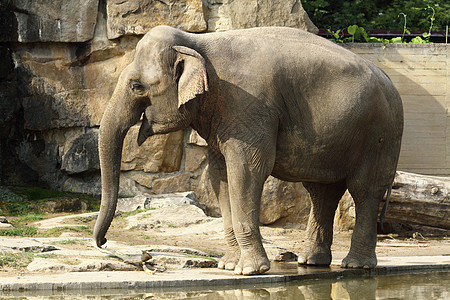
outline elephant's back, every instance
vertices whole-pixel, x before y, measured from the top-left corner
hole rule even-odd
[[[234,53],[242,55],[260,54],[269,54],[273,57],[278,56],[275,54],[284,55],[288,54],[291,55],[300,55],[307,58],[309,53],[315,53],[320,52],[325,55],[330,54],[349,56],[355,55],[352,52],[326,39],[298,28],[282,27],[259,27],[255,28],[232,30],[224,32],[207,33],[198,35],[193,33],[202,43],[209,49],[222,49],[223,55],[231,49]]]
[[[316,35],[300,29],[283,27],[261,27],[256,28],[226,31],[228,32],[209,33],[198,35],[191,34],[196,48],[200,50],[214,66],[215,70],[225,76],[229,75],[230,79],[241,76],[253,79],[286,73],[300,73],[311,78],[317,76],[324,79],[337,73],[355,77],[355,79],[361,78],[372,71],[367,65],[367,61],[348,50],[334,43]]]

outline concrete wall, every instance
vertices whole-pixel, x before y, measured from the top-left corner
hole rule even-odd
[[[405,117],[405,126],[402,146],[398,168],[400,170],[417,173],[435,175],[450,175],[450,84],[449,68],[450,60],[450,45],[446,44],[358,44],[347,44],[345,47],[371,61],[383,69],[389,76],[397,88],[403,100]]]

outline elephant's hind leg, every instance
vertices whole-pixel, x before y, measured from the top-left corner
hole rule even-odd
[[[331,262],[331,252],[330,248],[332,243],[333,235],[333,224],[335,212],[339,201],[346,190],[345,182],[341,182],[330,184],[304,182],[304,186],[308,191],[310,193],[312,205],[308,222],[307,229],[308,246],[303,253],[299,255],[298,261],[300,264],[315,265],[329,265]]]
[[[368,147],[367,151],[361,151],[367,155],[363,157],[358,169],[355,169],[355,173],[347,178],[347,183],[348,189],[353,198],[355,205],[356,217],[354,229],[352,235],[350,251],[341,263],[341,267],[348,268],[374,268],[377,264],[377,260],[375,251],[377,240],[377,220],[380,203],[387,189],[394,179],[400,144],[396,139],[400,139],[400,136],[388,135],[389,132],[376,132],[367,136],[382,136],[384,139],[376,139],[372,144],[367,143]]]
[[[374,187],[366,188],[356,188],[349,184],[349,191],[353,198],[355,203],[356,219],[352,237],[350,250],[348,254],[343,260],[340,267],[349,268],[374,268],[377,264],[377,260],[375,251],[377,239],[377,231],[376,229],[379,204],[388,186],[383,186],[378,188]]]

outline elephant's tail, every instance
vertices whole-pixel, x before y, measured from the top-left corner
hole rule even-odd
[[[381,232],[384,232],[384,224],[383,224],[386,213],[390,198],[392,189],[392,183],[388,188],[387,193],[386,200],[382,208],[380,215],[380,224]]]

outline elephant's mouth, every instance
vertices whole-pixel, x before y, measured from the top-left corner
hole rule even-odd
[[[146,139],[150,136],[154,135],[154,133],[152,127],[145,114],[144,112],[142,123],[141,126],[139,130],[137,142],[140,147]]]

